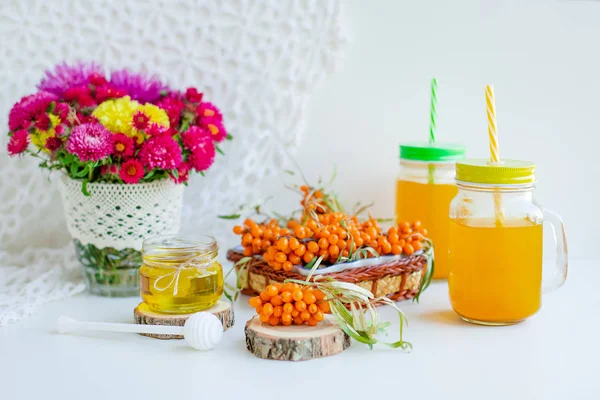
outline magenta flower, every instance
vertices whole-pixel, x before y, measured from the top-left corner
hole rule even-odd
[[[134,148],[134,144],[133,139],[121,133],[117,133],[112,135],[113,149],[113,154],[117,156],[124,157],[129,157],[133,155]]]
[[[37,129],[44,131],[48,130],[52,125],[51,121],[47,113],[45,112],[44,112],[39,114],[36,118],[34,125]]]
[[[61,119],[61,123],[67,120],[70,110],[70,108],[68,104],[64,103],[56,103],[53,113],[57,115]]]
[[[94,62],[83,62],[79,61],[71,65],[64,63],[56,65],[53,71],[47,69],[45,78],[38,84],[38,89],[49,92],[62,97],[69,88],[80,86],[86,86],[94,81],[98,82],[100,78],[104,76],[102,67]]]
[[[198,92],[196,88],[192,87],[191,87],[186,90],[186,97],[189,102],[197,103],[201,102],[203,97],[203,93]]]
[[[152,136],[145,142],[143,144],[139,154],[139,158],[143,165],[149,169],[160,168],[158,169],[168,170],[177,168],[182,163],[182,156],[181,149],[177,141],[171,137],[166,135],[159,136]]]
[[[155,76],[145,75],[141,73],[134,73],[126,69],[112,72],[110,83],[115,87],[122,90],[133,99],[143,103],[155,103],[160,97],[161,91],[169,89]]]
[[[139,182],[143,178],[144,174],[144,168],[142,164],[138,160],[134,159],[130,159],[121,165],[119,172],[120,178],[127,184],[135,184]]]
[[[108,84],[104,84],[106,85],[95,87],[95,97],[97,102],[100,103],[104,102],[105,100],[123,97],[127,94],[124,90],[120,89]]]
[[[189,172],[191,168],[191,166],[189,162],[182,162],[177,169],[177,176],[172,172],[169,173],[171,178],[174,182],[179,184],[187,182],[189,178]]]
[[[203,128],[198,126],[191,126],[187,131],[181,134],[182,141],[185,147],[193,153],[198,146],[203,146],[206,141],[212,140],[210,132]]]
[[[13,133],[9,140],[7,147],[8,155],[13,156],[18,155],[26,150],[29,144],[29,135],[27,131],[22,129]]]
[[[66,146],[67,151],[75,155],[82,161],[97,161],[110,155],[113,150],[113,146],[111,134],[105,127],[98,123],[85,123],[74,127],[68,140]]]
[[[145,114],[144,112],[140,111],[136,111],[133,116],[133,124],[132,122],[133,127],[137,130],[146,130],[150,121],[150,117]]]
[[[227,138],[227,132],[221,120],[217,118],[212,117],[202,119],[201,125],[210,131],[210,132],[214,141],[221,142]]]
[[[212,118],[222,120],[222,115],[219,109],[213,104],[209,102],[202,102],[197,106],[196,110],[199,120],[202,120],[206,118]]]
[[[59,137],[53,136],[48,138],[44,147],[51,152],[53,152],[59,149],[62,145],[62,141]]]
[[[79,86],[75,87],[72,87],[66,90],[64,94],[64,98],[69,101],[76,102],[79,107],[91,107],[97,104],[95,99],[92,96],[91,89],[86,86]]]
[[[34,94],[24,97],[11,108],[9,115],[9,129],[13,131],[21,128],[28,129],[37,116],[43,113],[45,113],[52,102],[59,99],[54,94],[46,92],[39,92]]]
[[[200,172],[206,170],[213,164],[215,157],[215,146],[211,136],[202,136],[198,136],[199,140],[195,145],[193,150],[189,157],[189,161],[194,169]]]
[[[169,128],[167,128],[159,124],[153,123],[149,123],[145,131],[145,133],[149,136],[161,136],[169,132]]]
[[[173,128],[177,128],[179,125],[181,114],[184,107],[184,103],[179,98],[175,97],[165,97],[158,102],[157,105],[164,110],[167,114],[169,118],[170,122],[170,126]]]
[[[115,176],[119,175],[119,169],[116,164],[111,164],[109,165],[103,165],[101,168],[101,175],[104,175]]]

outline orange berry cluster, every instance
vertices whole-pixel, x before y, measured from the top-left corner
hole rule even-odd
[[[249,303],[251,307],[255,308],[257,313],[260,317],[261,322],[268,323],[273,326],[281,325],[288,326],[293,324],[298,325],[306,324],[314,326],[324,319],[324,314],[330,312],[329,302],[324,300],[325,294],[321,291],[308,286],[303,286],[289,282],[283,285],[279,283],[267,286],[265,290],[258,296],[249,299]]]
[[[301,186],[300,191],[304,194],[301,203],[304,212],[300,220],[290,219],[285,227],[281,227],[276,219],[260,224],[249,218],[244,221],[244,226],[235,226],[232,232],[242,236],[241,243],[244,247],[244,256],[262,255],[265,261],[275,270],[291,271],[294,265],[306,266],[322,256],[322,265],[328,265],[346,261],[352,257],[356,260],[357,250],[366,249],[358,254],[361,258],[382,255],[411,255],[422,248],[427,231],[418,220],[412,223],[402,222],[383,232],[376,219],[370,217],[365,221],[360,222],[356,215],[351,216],[342,212],[335,212],[329,209],[326,204],[327,197],[319,190],[312,190],[307,186]]]

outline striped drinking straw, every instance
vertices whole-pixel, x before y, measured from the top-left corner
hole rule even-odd
[[[488,124],[488,133],[490,153],[490,164],[501,164],[499,149],[495,103],[493,85],[486,85],[485,90],[486,104]],[[502,200],[500,192],[496,192],[494,195],[495,217],[496,226],[504,226],[504,219],[502,207]]]
[[[436,124],[437,112],[437,81],[434,77],[431,81],[431,88],[430,111],[430,128],[429,143],[434,144],[436,140],[436,132],[437,128]],[[428,172],[428,183],[433,185],[434,181],[434,173],[435,173],[433,165],[429,163]]]

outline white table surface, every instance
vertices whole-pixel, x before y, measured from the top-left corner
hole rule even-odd
[[[132,310],[139,302],[138,298],[111,299],[82,295],[48,304],[32,317],[0,329],[0,399],[162,399],[303,399],[312,398],[419,399],[600,399],[600,296],[598,289],[600,274],[599,262],[571,262],[569,278],[564,288],[544,296],[542,310],[532,319],[519,325],[507,327],[479,327],[462,322],[450,309],[445,282],[435,282],[423,296],[420,304],[409,302],[399,303],[408,316],[410,323],[404,337],[415,345],[411,354],[380,346],[372,351],[358,343],[339,355],[305,362],[283,362],[258,359],[245,349],[243,328],[252,311],[246,303],[246,296],[236,306],[236,325],[226,333],[218,348],[206,353],[187,348],[182,340],[163,341],[131,334],[93,333],[62,336],[52,331],[57,317],[64,314],[80,319],[117,322],[132,322]],[[382,309],[382,316],[396,322],[391,308]]]

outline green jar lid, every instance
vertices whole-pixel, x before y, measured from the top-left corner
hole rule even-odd
[[[458,144],[442,143],[407,143],[400,145],[400,158],[405,160],[424,161],[454,161],[464,159],[465,157],[466,150],[464,146]]]

